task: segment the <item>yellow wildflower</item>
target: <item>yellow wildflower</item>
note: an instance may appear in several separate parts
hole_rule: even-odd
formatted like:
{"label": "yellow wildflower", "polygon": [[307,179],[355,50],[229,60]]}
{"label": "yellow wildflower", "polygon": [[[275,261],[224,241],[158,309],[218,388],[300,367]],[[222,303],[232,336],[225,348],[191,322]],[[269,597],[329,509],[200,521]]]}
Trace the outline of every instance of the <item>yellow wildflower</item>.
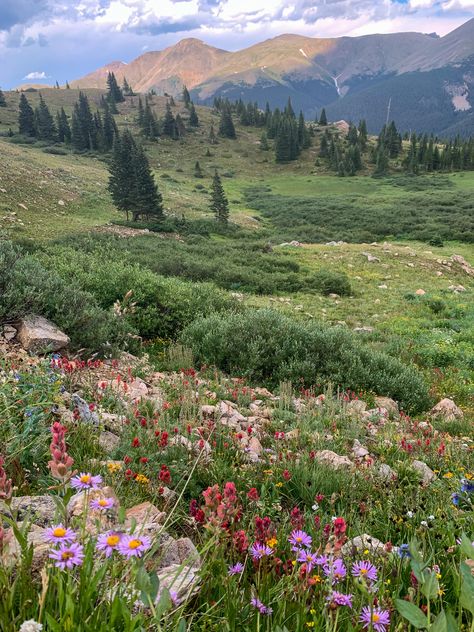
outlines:
{"label": "yellow wildflower", "polygon": [[315,622],[307,622],[306,625],[309,628],[313,628],[315,626]]}
{"label": "yellow wildflower", "polygon": [[141,474],[137,474],[135,478],[135,480],[139,483],[144,484],[148,484],[149,482],[149,480],[145,475]]}
{"label": "yellow wildflower", "polygon": [[108,464],[107,462],[107,467],[110,473],[114,473],[121,470],[122,468],[122,463],[110,462]]}
{"label": "yellow wildflower", "polygon": [[278,542],[276,538],[274,537],[267,540],[267,545],[272,548],[274,548],[277,544]]}
{"label": "yellow wildflower", "polygon": [[275,484],[276,487],[281,488],[283,485],[283,483],[281,482],[279,482]]}

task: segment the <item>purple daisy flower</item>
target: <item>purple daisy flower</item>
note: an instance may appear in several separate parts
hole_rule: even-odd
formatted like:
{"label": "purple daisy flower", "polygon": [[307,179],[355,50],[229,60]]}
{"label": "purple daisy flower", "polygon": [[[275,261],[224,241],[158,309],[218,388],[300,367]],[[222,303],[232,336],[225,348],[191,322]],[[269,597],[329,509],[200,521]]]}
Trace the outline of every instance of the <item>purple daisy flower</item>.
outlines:
{"label": "purple daisy flower", "polygon": [[333,604],[337,606],[346,606],[352,609],[353,603],[352,605],[353,594],[345,594],[335,591],[333,591],[326,599],[327,603]]}
{"label": "purple daisy flower", "polygon": [[70,543],[77,539],[76,533],[72,530],[63,526],[62,524],[59,524],[47,529],[44,536],[46,542],[53,543],[53,544],[60,543]]}
{"label": "purple daisy flower", "polygon": [[97,540],[96,549],[104,553],[106,557],[110,557],[112,555],[113,551],[117,549],[122,537],[122,534],[114,531],[110,531],[99,535]]}
{"label": "purple daisy flower", "polygon": [[305,563],[307,572],[310,573],[313,568],[317,565],[318,556],[316,553],[312,553],[310,550],[306,550],[300,549],[297,557],[297,561]]}
{"label": "purple daisy flower", "polygon": [[255,597],[251,599],[250,604],[257,609],[258,609],[261,614],[265,614],[269,615],[272,614],[273,610],[272,608],[264,605],[259,599]]}
{"label": "purple daisy flower", "polygon": [[377,570],[375,566],[368,561],[363,560],[358,562],[354,563],[352,567],[352,575],[355,577],[363,578],[371,582],[377,582]]}
{"label": "purple daisy flower", "polygon": [[67,544],[64,543],[60,545],[59,549],[50,551],[49,558],[55,561],[54,565],[62,570],[69,569],[82,564],[84,557],[83,546],[77,543]]}
{"label": "purple daisy flower", "polygon": [[270,556],[273,552],[271,547],[263,543],[255,542],[250,549],[250,554],[254,560],[259,560],[265,556]]}
{"label": "purple daisy flower", "polygon": [[362,610],[359,620],[363,625],[363,629],[368,629],[371,627],[377,632],[385,632],[388,625],[390,625],[390,616],[388,611],[377,608],[372,609],[366,605]]}
{"label": "purple daisy flower", "polygon": [[93,509],[97,510],[106,511],[112,508],[113,507],[115,502],[113,498],[102,498],[98,499],[95,499],[91,500],[90,504],[90,508]]}
{"label": "purple daisy flower", "polygon": [[328,561],[323,567],[323,570],[326,576],[332,578],[332,583],[334,584],[340,581],[345,578],[347,572],[344,564],[341,559],[337,559],[332,561]]}
{"label": "purple daisy flower", "polygon": [[94,476],[89,473],[82,473],[77,476],[73,477],[70,482],[71,486],[72,487],[79,490],[84,490],[97,489],[102,482],[102,477],[99,475]]}
{"label": "purple daisy flower", "polygon": [[228,574],[229,576],[241,574],[244,569],[244,565],[240,562],[239,562],[234,565],[230,565],[228,568]]}
{"label": "purple daisy flower", "polygon": [[151,547],[151,541],[148,536],[128,535],[123,535],[117,547],[119,553],[127,557],[141,557],[143,553]]}
{"label": "purple daisy flower", "polygon": [[312,543],[312,537],[304,531],[300,530],[294,530],[291,534],[288,540],[292,545],[292,551],[298,551],[304,547],[309,548]]}

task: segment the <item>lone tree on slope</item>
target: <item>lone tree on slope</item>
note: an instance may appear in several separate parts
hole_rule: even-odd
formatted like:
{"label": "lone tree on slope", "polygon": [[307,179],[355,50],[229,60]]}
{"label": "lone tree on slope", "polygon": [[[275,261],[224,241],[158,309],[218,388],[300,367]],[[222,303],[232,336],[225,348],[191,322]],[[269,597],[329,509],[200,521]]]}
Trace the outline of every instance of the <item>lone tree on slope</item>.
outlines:
{"label": "lone tree on slope", "polygon": [[220,176],[216,169],[211,186],[211,195],[210,208],[214,213],[216,220],[224,224],[228,224],[229,212],[229,204],[223,188]]}

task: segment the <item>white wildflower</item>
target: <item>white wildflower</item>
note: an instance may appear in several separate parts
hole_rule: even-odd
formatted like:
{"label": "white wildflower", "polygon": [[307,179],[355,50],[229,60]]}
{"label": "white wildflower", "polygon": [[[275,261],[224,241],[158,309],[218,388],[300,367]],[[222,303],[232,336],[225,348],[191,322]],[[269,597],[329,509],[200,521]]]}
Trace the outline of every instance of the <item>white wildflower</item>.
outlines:
{"label": "white wildflower", "polygon": [[420,526],[427,527],[428,527],[428,522],[425,520],[424,520],[420,522]]}
{"label": "white wildflower", "polygon": [[413,518],[414,513],[412,511],[408,511],[406,514],[407,517],[409,518]]}
{"label": "white wildflower", "polygon": [[43,628],[43,625],[33,620],[27,620],[22,623],[19,629],[19,632],[41,632]]}

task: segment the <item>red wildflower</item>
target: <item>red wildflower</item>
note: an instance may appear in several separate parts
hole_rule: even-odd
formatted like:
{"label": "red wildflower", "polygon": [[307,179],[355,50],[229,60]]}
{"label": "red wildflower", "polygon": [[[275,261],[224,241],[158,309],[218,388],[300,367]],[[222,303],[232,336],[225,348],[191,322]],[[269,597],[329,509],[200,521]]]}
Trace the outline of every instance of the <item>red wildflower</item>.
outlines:
{"label": "red wildflower", "polygon": [[250,489],[247,494],[248,499],[252,501],[258,501],[259,499],[259,495],[257,489],[253,487],[253,488]]}

